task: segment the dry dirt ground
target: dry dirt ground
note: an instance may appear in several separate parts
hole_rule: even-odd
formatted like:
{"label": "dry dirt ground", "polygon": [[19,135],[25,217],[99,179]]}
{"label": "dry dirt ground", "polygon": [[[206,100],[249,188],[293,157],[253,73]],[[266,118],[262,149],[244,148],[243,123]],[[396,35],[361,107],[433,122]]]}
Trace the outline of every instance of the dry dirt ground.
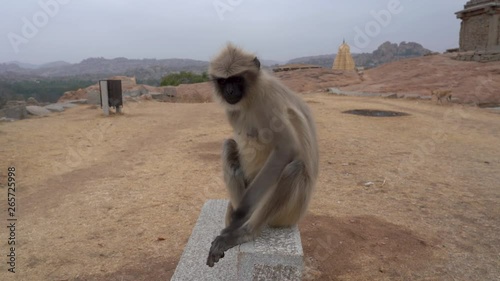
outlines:
{"label": "dry dirt ground", "polygon": [[[17,272],[14,276],[6,271],[7,232],[5,226],[0,233],[0,280],[168,280],[174,270],[204,202],[209,199],[227,197],[221,180],[220,149],[223,140],[232,134],[222,111],[215,103],[199,104],[146,102],[126,104],[123,115],[103,117],[98,109],[82,106],[48,117],[0,124],[1,220],[6,223],[6,174],[8,165],[17,167]],[[439,106],[431,102],[330,96],[325,93],[304,95],[317,119],[321,160],[320,178],[309,212],[300,225],[307,266],[306,278],[310,280],[500,280],[500,115],[481,109],[456,105]],[[342,114],[345,110],[361,108],[404,111],[410,116],[388,118],[376,118]]]}

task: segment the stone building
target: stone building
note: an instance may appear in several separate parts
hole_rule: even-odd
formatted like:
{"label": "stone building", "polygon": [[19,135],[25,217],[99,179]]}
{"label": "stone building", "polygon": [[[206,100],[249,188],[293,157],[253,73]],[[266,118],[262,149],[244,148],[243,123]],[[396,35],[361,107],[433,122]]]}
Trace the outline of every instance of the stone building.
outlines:
{"label": "stone building", "polygon": [[463,10],[456,13],[457,18],[462,19],[460,34],[460,52],[475,51],[496,51],[500,50],[500,0],[471,0],[466,3]]}
{"label": "stone building", "polygon": [[355,64],[351,54],[349,45],[346,44],[344,39],[344,43],[340,46],[337,54],[334,61],[332,69],[337,70],[355,70]]}

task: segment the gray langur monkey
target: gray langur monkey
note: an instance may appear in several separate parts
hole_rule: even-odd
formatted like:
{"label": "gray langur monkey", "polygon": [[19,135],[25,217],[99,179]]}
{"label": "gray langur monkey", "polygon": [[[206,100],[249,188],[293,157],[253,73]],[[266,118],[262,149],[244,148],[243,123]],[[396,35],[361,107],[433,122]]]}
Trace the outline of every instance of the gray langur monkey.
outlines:
{"label": "gray langur monkey", "polygon": [[246,52],[229,43],[210,63],[209,75],[213,82],[215,98],[224,106],[228,120],[233,129],[233,138],[224,141],[222,156],[224,180],[230,196],[226,217],[226,226],[212,243],[207,260],[207,265],[211,267],[224,256],[224,252],[235,246],[253,239],[259,234],[263,226],[284,227],[296,224],[306,211],[318,176],[318,149],[315,124],[311,113],[307,105],[299,96],[261,68],[260,62],[255,55]]}

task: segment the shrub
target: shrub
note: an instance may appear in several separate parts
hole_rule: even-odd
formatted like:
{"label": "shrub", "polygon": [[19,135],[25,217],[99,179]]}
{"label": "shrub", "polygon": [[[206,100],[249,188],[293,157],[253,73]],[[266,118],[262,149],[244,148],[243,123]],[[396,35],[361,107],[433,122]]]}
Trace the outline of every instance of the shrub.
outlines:
{"label": "shrub", "polygon": [[189,84],[200,83],[210,81],[206,72],[203,72],[201,75],[190,72],[181,71],[180,73],[173,73],[166,76],[162,78],[161,85],[162,86],[177,86],[181,84]]}

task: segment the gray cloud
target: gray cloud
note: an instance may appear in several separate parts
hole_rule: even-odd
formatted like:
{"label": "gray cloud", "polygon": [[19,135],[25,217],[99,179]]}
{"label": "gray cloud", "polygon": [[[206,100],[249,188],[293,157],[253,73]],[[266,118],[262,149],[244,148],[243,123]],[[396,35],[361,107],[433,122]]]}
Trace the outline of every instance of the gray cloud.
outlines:
{"label": "gray cloud", "polygon": [[[447,0],[370,0],[342,1],[320,0],[276,0],[272,1],[256,0],[145,0],[141,1],[97,0],[27,0],[23,1],[6,0],[0,13],[0,62],[13,61],[40,63],[58,60],[77,62],[88,57],[167,58],[177,57],[207,60],[228,40],[255,52],[265,59],[286,60],[301,56],[334,53],[344,37],[355,51],[370,52],[383,42],[416,41],[433,50],[440,51],[458,46],[458,35],[460,23],[453,13],[462,8],[465,1]],[[390,21],[383,17],[377,21],[373,14],[387,15],[388,5],[397,5],[399,13],[390,13]],[[27,33],[27,38],[23,33],[26,29],[26,20],[35,26],[36,32]],[[359,29],[368,37],[367,44],[359,45]],[[40,3],[52,3],[45,10]]]}

